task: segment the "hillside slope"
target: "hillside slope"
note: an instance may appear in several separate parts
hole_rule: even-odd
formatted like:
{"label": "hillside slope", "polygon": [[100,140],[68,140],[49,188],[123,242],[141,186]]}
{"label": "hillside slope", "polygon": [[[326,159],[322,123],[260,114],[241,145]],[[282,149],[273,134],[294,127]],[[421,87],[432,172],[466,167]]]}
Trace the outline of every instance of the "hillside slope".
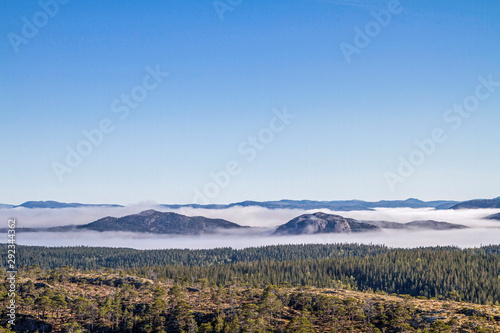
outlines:
{"label": "hillside slope", "polygon": [[[225,286],[212,285],[203,280],[161,280],[150,274],[143,275],[129,274],[115,270],[82,272],[72,268],[65,268],[46,272],[34,268],[20,272],[18,306],[20,310],[16,322],[16,332],[91,332],[95,333],[112,332],[226,332],[391,332],[421,332],[425,329],[435,332],[500,332],[500,307],[492,305],[478,305],[447,300],[443,301],[412,298],[404,295],[391,295],[352,291],[348,285],[339,284],[338,288],[320,288],[280,286],[267,286],[255,287],[234,282]],[[0,327],[6,327],[6,297],[0,301]]]}

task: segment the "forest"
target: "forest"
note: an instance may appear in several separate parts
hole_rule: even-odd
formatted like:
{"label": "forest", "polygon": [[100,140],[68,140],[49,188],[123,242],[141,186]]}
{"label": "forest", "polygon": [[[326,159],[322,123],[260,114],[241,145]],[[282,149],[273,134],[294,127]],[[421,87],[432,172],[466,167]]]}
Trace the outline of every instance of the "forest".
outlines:
{"label": "forest", "polygon": [[[74,247],[51,248],[43,247],[19,246],[17,256],[19,265],[25,267],[39,266],[43,271],[67,266],[83,270],[95,270],[103,268],[119,269],[127,274],[135,274],[148,278],[170,279],[177,282],[195,279],[204,279],[219,286],[234,282],[251,284],[256,286],[288,284],[292,286],[309,286],[321,288],[344,287],[353,290],[405,294],[416,297],[459,300],[481,304],[497,304],[500,300],[500,246],[485,246],[480,248],[462,249],[451,247],[436,247],[409,249],[395,249],[377,245],[343,244],[311,244],[307,245],[280,245],[241,249],[224,248],[208,250],[139,250],[114,248]],[[6,245],[1,245],[0,250],[7,254]]]}
{"label": "forest", "polygon": [[383,292],[362,292],[351,290],[348,285],[340,285],[336,288],[318,288],[307,286],[293,286],[289,284],[255,286],[250,283],[230,282],[220,286],[204,278],[176,279],[160,278],[149,271],[149,278],[139,275],[131,274],[119,269],[80,270],[70,267],[43,270],[38,265],[19,271],[16,326],[7,324],[7,288],[4,284],[0,285],[0,332],[31,332],[116,333],[120,332],[173,333],[222,333],[279,332],[289,333],[340,332],[432,332],[500,332],[500,306],[475,304],[449,300],[429,300],[422,297],[415,298],[408,295],[388,295]]}

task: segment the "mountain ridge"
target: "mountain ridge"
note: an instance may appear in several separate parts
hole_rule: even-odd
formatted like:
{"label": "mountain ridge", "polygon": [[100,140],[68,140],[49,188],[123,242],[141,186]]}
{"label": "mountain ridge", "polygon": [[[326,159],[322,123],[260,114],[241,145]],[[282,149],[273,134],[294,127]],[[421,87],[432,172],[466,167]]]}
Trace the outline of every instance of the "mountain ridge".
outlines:
{"label": "mountain ridge", "polygon": [[[21,207],[33,209],[34,208],[39,208],[58,209],[67,208],[90,207],[123,207],[125,206],[114,204],[91,204],[73,203],[69,203],[54,201],[48,200],[50,201],[28,201],[23,203],[19,205],[5,205],[7,206],[11,206],[6,208],[14,208]],[[0,208],[3,208],[1,204]]]}
{"label": "mountain ridge", "polygon": [[500,208],[500,197],[496,197],[498,198],[490,199],[477,199],[461,202],[454,205],[450,208],[455,210],[460,209],[470,209],[491,208]]}
{"label": "mountain ridge", "polygon": [[[301,209],[305,210],[320,209],[329,209],[333,211],[371,211],[377,208],[433,208],[438,210],[451,209],[500,208],[500,197],[492,199],[476,199],[465,201],[442,200],[424,201],[414,198],[410,198],[403,200],[381,200],[377,201],[349,200],[320,201],[312,200],[296,200],[284,199],[276,201],[255,201],[249,200],[225,204],[157,204],[161,207],[175,209],[183,208],[220,209],[226,209],[234,207],[261,207],[269,209]],[[55,209],[85,207],[104,207],[117,208],[126,206],[115,204],[96,204],[68,203],[48,200],[50,201],[28,201],[18,205],[4,204],[0,204],[0,209],[4,209],[21,207],[33,209],[34,208],[48,208]]]}
{"label": "mountain ridge", "polygon": [[367,211],[371,211],[377,208],[433,208],[442,207],[439,209],[445,209],[460,202],[457,201],[444,200],[430,201],[426,202],[415,198],[410,198],[405,200],[384,200],[373,202],[358,200],[319,201],[309,200],[294,200],[284,199],[277,201],[245,201],[227,204],[210,204],[206,205],[192,204],[163,204],[159,206],[175,209],[189,207],[193,208],[216,209],[225,209],[238,206],[245,207],[256,206],[271,209],[302,209],[306,210],[317,209],[329,209],[335,211],[357,211],[362,210]]}

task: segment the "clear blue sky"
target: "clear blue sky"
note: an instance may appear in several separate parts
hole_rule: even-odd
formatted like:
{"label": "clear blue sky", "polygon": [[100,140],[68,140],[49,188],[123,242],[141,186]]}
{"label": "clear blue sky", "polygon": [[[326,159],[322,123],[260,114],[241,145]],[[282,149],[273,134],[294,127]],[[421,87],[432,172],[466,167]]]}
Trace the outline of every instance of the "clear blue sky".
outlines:
{"label": "clear blue sky", "polygon": [[[474,95],[480,76],[500,82],[500,4],[497,0],[471,1],[400,1],[401,12],[391,14],[390,22],[372,31],[369,46],[359,47],[347,62],[340,45],[355,45],[355,28],[375,27],[372,13],[388,9],[390,1],[331,0],[249,1],[218,1],[219,14],[212,1],[69,1],[56,7],[33,1],[6,1],[0,5],[0,158],[0,202],[17,204],[29,200],[50,200],[125,204],[151,200],[161,203],[191,203],[196,189],[203,190],[212,181],[209,173],[223,171],[230,160],[238,162],[238,170],[210,201],[223,203],[244,200],[308,199],[319,200],[356,199],[372,200],[417,197],[424,200],[486,198],[500,196],[500,89],[498,85],[460,125],[454,114],[443,119],[448,109]],[[68,172],[57,175],[53,165],[66,165],[67,146],[73,149],[86,138],[81,131],[98,128],[102,119],[110,119],[113,132],[103,134],[102,142]],[[441,128],[447,137],[409,176],[398,174],[399,156],[407,159],[418,148],[414,141],[431,138],[435,128]],[[276,111],[285,109],[295,117],[258,151],[249,144],[248,137],[261,133],[265,136]],[[124,117],[122,94],[139,93],[149,69],[170,73],[165,77],[147,79],[148,87],[157,86]],[[386,179],[388,171],[404,180],[391,188]],[[248,154],[237,152],[241,144]],[[221,13],[223,3],[231,9]]]}

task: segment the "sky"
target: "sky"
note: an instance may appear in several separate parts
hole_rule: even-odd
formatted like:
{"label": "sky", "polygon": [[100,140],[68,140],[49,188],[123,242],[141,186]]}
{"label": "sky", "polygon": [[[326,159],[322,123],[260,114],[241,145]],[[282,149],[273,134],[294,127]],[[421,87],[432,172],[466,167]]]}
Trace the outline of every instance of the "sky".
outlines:
{"label": "sky", "polygon": [[90,1],[62,0],[22,1],[6,0],[0,6],[0,203],[18,204],[30,200],[53,200],[69,202],[130,204],[145,202],[168,203],[225,203],[249,200],[309,199],[314,200],[369,200],[418,198],[423,200],[489,198],[500,196],[500,135],[497,127],[500,122],[500,5],[497,0],[471,1],[300,0],[132,1]]}

